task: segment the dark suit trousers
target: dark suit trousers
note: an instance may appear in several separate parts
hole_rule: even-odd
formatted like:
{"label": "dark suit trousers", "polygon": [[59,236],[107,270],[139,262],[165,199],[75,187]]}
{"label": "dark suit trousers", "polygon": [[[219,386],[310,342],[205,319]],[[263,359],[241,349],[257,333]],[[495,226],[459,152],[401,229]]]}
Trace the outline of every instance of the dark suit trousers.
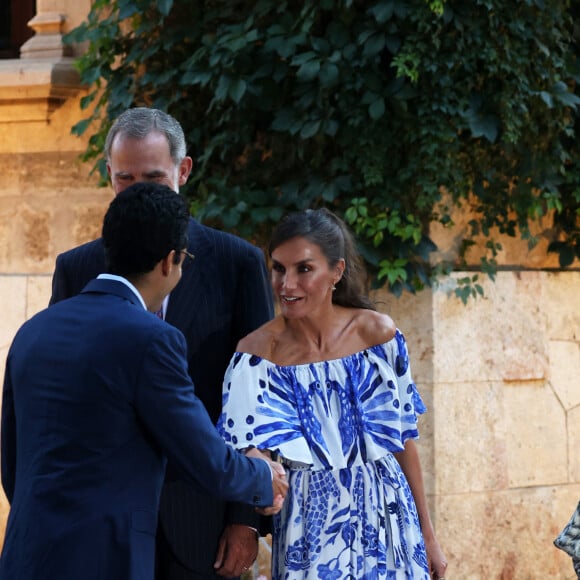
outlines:
{"label": "dark suit trousers", "polygon": [[[225,503],[217,498],[204,494],[197,493],[192,487],[179,480],[166,483],[161,495],[161,504],[163,508],[157,533],[156,560],[156,580],[225,580],[223,576],[218,575],[213,568],[225,519]],[[176,516],[171,512],[176,512],[192,514],[194,518],[186,529],[172,527],[166,528],[162,522],[163,517],[167,517],[169,522],[174,521]],[[188,562],[195,562],[194,570],[176,554],[176,549],[178,554],[188,554]],[[170,542],[164,529],[173,534]]]}
{"label": "dark suit trousers", "polygon": [[185,567],[175,556],[168,543],[162,530],[158,528],[156,547],[156,572],[155,576],[156,580],[227,580],[222,576],[215,574],[211,575],[195,572]]}
{"label": "dark suit trousers", "polygon": [[214,580],[219,579],[224,580],[222,577],[216,574],[209,576],[206,574],[201,574],[193,571],[185,567],[174,555],[161,529],[159,529],[157,534],[156,549],[156,569],[155,576],[156,580]]}

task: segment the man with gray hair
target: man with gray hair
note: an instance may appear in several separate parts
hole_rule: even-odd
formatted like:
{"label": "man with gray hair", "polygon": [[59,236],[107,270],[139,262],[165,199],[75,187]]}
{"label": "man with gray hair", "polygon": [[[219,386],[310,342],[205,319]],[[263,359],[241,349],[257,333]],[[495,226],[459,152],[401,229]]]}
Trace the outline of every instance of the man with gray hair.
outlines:
{"label": "man with gray hair", "polygon": [[[240,238],[202,225],[190,218],[188,228],[188,251],[197,257],[193,263],[184,267],[182,279],[163,304],[159,315],[184,333],[188,348],[188,370],[198,395],[215,424],[220,414],[223,377],[238,340],[273,317],[272,296],[263,252]],[[157,539],[157,580],[200,580],[237,577],[251,566],[258,553],[258,515],[244,504],[225,503],[200,492],[183,480],[170,463],[161,498]],[[187,182],[194,162],[186,153],[185,138],[180,124],[171,116],[159,110],[140,107],[127,110],[114,123],[106,140],[105,151],[108,170],[115,195],[136,182],[153,181],[167,185],[176,192]],[[51,304],[79,293],[86,283],[102,271],[104,264],[102,241],[98,239],[59,255],[55,266]]]}

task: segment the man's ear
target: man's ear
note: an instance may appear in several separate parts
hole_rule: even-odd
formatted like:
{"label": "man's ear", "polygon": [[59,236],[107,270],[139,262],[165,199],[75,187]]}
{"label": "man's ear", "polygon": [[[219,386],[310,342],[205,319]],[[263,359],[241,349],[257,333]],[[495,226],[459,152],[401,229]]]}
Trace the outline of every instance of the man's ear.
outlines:
{"label": "man's ear", "polygon": [[179,185],[182,186],[186,183],[192,170],[193,165],[193,161],[191,157],[187,156],[181,161],[179,168]]}
{"label": "man's ear", "polygon": [[164,276],[169,276],[171,272],[173,267],[178,266],[174,262],[175,250],[171,250],[161,261],[161,271]]}

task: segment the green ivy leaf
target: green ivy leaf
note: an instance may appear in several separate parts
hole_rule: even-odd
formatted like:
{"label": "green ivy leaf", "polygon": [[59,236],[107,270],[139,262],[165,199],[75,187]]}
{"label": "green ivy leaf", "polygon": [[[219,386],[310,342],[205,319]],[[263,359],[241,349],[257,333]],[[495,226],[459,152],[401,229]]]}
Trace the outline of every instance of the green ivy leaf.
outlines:
{"label": "green ivy leaf", "polygon": [[371,118],[375,121],[379,119],[384,115],[385,111],[385,102],[383,98],[378,98],[370,104],[369,109],[369,114]]}
{"label": "green ivy leaf", "polygon": [[363,53],[365,57],[371,57],[376,55],[380,53],[384,48],[386,44],[386,35],[383,33],[375,33],[369,37],[366,41],[364,45]]}
{"label": "green ivy leaf", "polygon": [[475,115],[469,119],[469,126],[473,136],[475,138],[483,136],[487,138],[493,144],[497,138],[499,121],[496,116],[491,114],[489,115],[481,115],[483,116]]}
{"label": "green ivy leaf", "polygon": [[567,106],[575,107],[580,104],[580,98],[571,91],[568,88],[566,84],[562,82],[559,82],[554,85],[553,91],[556,99],[563,104]]}
{"label": "green ivy leaf", "polygon": [[157,7],[160,13],[165,17],[169,15],[173,6],[173,0],[157,0]]}
{"label": "green ivy leaf", "polygon": [[119,11],[118,16],[119,20],[124,20],[130,18],[136,14],[138,14],[140,10],[136,3],[132,1],[125,1],[119,1]]}
{"label": "green ivy leaf", "polygon": [[319,60],[311,60],[306,62],[300,66],[296,73],[297,78],[302,81],[309,81],[314,79],[320,73],[321,64]]}
{"label": "green ivy leaf", "polygon": [[339,71],[338,66],[332,63],[326,62],[322,67],[320,71],[320,82],[323,87],[330,87],[334,85],[338,82],[339,75]]}
{"label": "green ivy leaf", "polygon": [[296,112],[292,109],[287,108],[276,111],[271,127],[275,131],[284,132],[289,131],[293,124],[297,123],[297,117]]}
{"label": "green ivy leaf", "polygon": [[392,0],[387,1],[378,2],[371,8],[370,12],[374,17],[379,24],[383,24],[387,21],[391,19],[393,14],[395,2]]}
{"label": "green ivy leaf", "polygon": [[218,84],[215,93],[215,98],[219,101],[224,101],[229,93],[230,85],[231,81],[230,77],[224,75],[219,77]]}
{"label": "green ivy leaf", "polygon": [[241,79],[237,79],[230,83],[228,89],[228,94],[234,102],[239,103],[243,97],[246,91],[247,85],[245,81]]}
{"label": "green ivy leaf", "polygon": [[320,128],[321,122],[320,120],[315,120],[313,121],[309,121],[304,124],[300,133],[301,138],[306,139],[310,138],[317,134]]}
{"label": "green ivy leaf", "polygon": [[90,124],[91,119],[85,119],[78,122],[74,125],[73,126],[71,131],[73,135],[81,136],[84,134]]}

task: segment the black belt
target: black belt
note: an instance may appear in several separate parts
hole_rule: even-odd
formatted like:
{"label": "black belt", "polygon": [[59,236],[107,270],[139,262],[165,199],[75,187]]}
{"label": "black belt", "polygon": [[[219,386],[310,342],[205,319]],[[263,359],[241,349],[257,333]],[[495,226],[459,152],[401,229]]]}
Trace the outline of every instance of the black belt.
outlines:
{"label": "black belt", "polygon": [[277,462],[281,464],[286,468],[290,470],[307,470],[311,469],[312,465],[310,464],[297,461],[290,460],[275,452],[271,452],[272,460]]}

